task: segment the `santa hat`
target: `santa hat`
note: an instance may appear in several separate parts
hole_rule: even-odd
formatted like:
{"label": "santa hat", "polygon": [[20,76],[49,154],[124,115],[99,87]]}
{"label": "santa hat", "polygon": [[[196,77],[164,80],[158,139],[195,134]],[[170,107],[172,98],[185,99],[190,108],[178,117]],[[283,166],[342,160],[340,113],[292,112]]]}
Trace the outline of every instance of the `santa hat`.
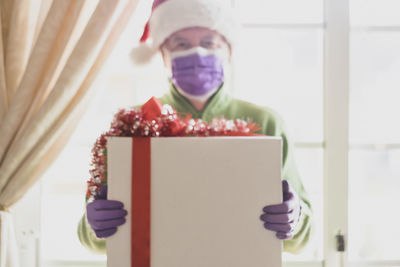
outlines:
{"label": "santa hat", "polygon": [[[152,8],[152,13],[149,20],[146,25],[138,47],[134,48],[131,53],[131,58],[135,64],[147,64],[158,51],[161,44],[173,33],[186,28],[193,27],[205,27],[216,31],[225,37],[232,47],[234,40],[234,36],[238,26],[234,13],[230,4],[230,0],[154,0]],[[152,42],[148,41],[152,38]]]}

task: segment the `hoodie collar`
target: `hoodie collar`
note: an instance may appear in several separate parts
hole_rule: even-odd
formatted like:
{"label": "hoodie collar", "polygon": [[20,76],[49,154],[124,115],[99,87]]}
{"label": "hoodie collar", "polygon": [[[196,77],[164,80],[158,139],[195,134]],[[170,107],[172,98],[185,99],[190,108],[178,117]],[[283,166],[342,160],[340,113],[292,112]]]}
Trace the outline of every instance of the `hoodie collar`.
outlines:
{"label": "hoodie collar", "polygon": [[224,83],[222,83],[216,92],[207,100],[203,110],[199,111],[193,106],[189,99],[188,99],[179,92],[171,80],[169,78],[170,91],[174,105],[174,107],[178,112],[191,113],[193,116],[193,118],[199,118],[208,121],[212,120],[215,114],[219,113],[226,108],[229,104],[231,100],[231,95],[227,92],[226,87]]}

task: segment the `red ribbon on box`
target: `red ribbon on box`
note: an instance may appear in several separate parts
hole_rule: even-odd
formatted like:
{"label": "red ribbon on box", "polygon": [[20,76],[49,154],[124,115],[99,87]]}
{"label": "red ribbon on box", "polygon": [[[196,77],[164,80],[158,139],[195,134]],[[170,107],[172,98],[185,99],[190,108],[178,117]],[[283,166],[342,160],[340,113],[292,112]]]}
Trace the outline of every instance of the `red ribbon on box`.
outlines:
{"label": "red ribbon on box", "polygon": [[132,148],[132,175],[131,202],[132,206],[131,251],[131,267],[151,267],[151,261],[150,253],[151,221],[150,215],[151,209],[151,194],[150,190],[151,180],[150,166],[151,162],[151,138],[161,136],[167,137],[176,136],[253,136],[260,135],[253,133],[261,128],[255,123],[249,123],[240,119],[230,120],[223,118],[216,118],[209,122],[198,119],[193,119],[190,114],[180,114],[168,105],[163,105],[157,98],[153,97],[140,108],[120,109],[115,115],[109,131],[102,134],[96,141],[92,150],[92,160],[91,164],[93,167],[90,171],[91,177],[87,182],[88,186],[86,195],[87,199],[96,199],[102,187],[106,182],[106,169],[107,155],[106,151],[107,137],[116,136],[133,137]]}
{"label": "red ribbon on box", "polygon": [[151,175],[150,156],[151,152],[150,148],[151,140],[150,138],[133,138],[132,147],[132,212],[131,247],[131,267],[150,267],[150,254],[151,220],[150,216],[151,202]]}

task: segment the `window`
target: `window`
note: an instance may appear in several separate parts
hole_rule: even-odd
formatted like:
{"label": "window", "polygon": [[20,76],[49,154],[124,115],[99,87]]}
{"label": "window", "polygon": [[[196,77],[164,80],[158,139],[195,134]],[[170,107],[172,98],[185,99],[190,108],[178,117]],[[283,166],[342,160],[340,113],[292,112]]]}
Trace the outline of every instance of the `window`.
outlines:
{"label": "window", "polygon": [[400,17],[398,11],[400,7],[400,1],[392,0],[379,1],[375,0],[351,0],[350,5],[351,28],[350,63],[350,114],[349,141],[350,145],[349,156],[349,260],[361,265],[367,262],[373,262],[380,266],[400,266],[400,249],[396,242],[400,237],[400,229],[397,225],[400,220],[400,214],[393,212],[400,203],[400,197],[397,189],[400,188],[400,125],[397,118],[400,113],[400,108],[396,100],[400,99],[400,78],[398,74],[400,70]]}
{"label": "window", "polygon": [[[400,128],[397,117],[400,112],[398,103],[400,83],[400,0],[232,0],[243,26],[243,35],[234,59],[233,91],[236,96],[277,110],[285,119],[290,136],[296,147],[296,160],[304,183],[310,195],[315,215],[315,226],[313,236],[302,255],[284,254],[285,266],[396,266],[400,266],[400,250],[397,242],[400,238],[398,206],[400,202],[398,191],[400,187]],[[152,95],[161,96],[166,90],[166,76],[160,56],[147,67],[132,67],[129,57],[130,47],[138,40],[151,7],[151,1],[141,1],[136,14],[96,83],[98,93],[64,151],[44,176],[39,190],[33,189],[41,198],[40,223],[41,241],[40,251],[42,266],[105,266],[105,255],[94,255],[81,246],[76,234],[76,226],[84,211],[84,198],[91,147],[100,133],[108,129],[112,116],[120,108],[142,103]],[[347,252],[342,254],[335,251],[335,236],[340,229],[346,235]],[[17,222],[17,230],[30,228]]]}
{"label": "window", "polygon": [[234,92],[237,97],[265,106],[271,107],[282,115],[288,127],[289,135],[296,147],[296,159],[302,179],[309,193],[315,216],[315,224],[314,233],[305,251],[299,257],[284,253],[284,260],[290,262],[307,261],[321,262],[323,257],[322,235],[323,215],[322,211],[323,153],[323,49],[324,43],[323,2],[318,0],[297,1],[293,0],[278,1],[268,0],[235,0],[235,6],[243,24],[242,34],[234,60]]}

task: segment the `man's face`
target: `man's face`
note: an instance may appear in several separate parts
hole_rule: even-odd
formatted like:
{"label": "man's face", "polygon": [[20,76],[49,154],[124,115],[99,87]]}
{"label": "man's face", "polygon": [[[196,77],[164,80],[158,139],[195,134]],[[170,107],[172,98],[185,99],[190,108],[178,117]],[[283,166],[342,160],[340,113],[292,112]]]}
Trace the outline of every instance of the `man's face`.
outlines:
{"label": "man's face", "polygon": [[171,61],[169,54],[172,52],[181,51],[187,50],[194,47],[201,47],[212,50],[218,49],[222,49],[226,54],[230,63],[231,55],[231,49],[224,37],[217,32],[203,27],[191,27],[178,31],[173,34],[162,44],[160,48],[163,58],[164,62],[167,67],[170,67]]}

